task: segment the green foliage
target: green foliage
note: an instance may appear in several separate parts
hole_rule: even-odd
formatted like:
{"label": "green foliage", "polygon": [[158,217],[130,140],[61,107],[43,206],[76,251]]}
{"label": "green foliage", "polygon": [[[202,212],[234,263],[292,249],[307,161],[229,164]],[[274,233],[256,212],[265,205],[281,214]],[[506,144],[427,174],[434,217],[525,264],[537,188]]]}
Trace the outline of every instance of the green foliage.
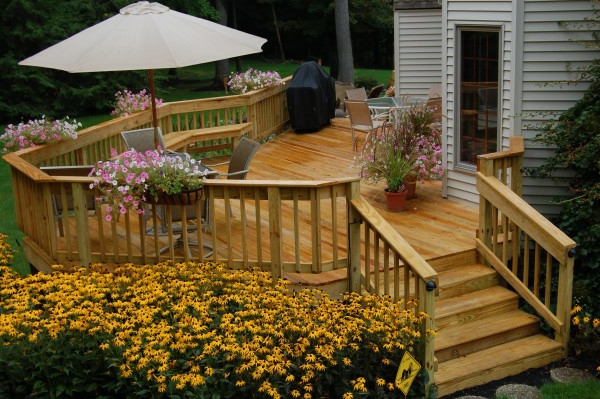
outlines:
{"label": "green foliage", "polygon": [[584,97],[557,119],[542,124],[536,140],[556,149],[554,153],[539,169],[528,171],[533,177],[545,177],[552,176],[562,168],[569,168],[574,174],[569,183],[573,197],[557,201],[561,206],[561,212],[555,222],[563,231],[577,242],[577,251],[575,273],[575,292],[577,297],[584,301],[589,306],[596,307],[600,300],[600,238],[600,65],[590,69],[591,85]]}
{"label": "green foliage", "polygon": [[[43,115],[55,117],[70,116],[78,114],[96,114],[109,110],[113,95],[117,90],[125,88],[136,91],[143,89],[147,85],[145,72],[119,72],[72,74],[66,72],[42,68],[19,66],[18,62],[82,30],[118,13],[120,8],[132,2],[125,0],[116,0],[101,2],[93,0],[65,1],[44,0],[33,2],[26,0],[9,1],[0,18],[0,23],[3,28],[3,39],[0,45],[0,85],[3,89],[0,93],[0,122],[15,123]],[[215,17],[214,11],[207,0],[163,0],[162,3],[180,11],[203,17]],[[157,84],[161,81],[158,75]]]}
{"label": "green foliage", "polygon": [[27,397],[34,392],[37,398],[48,398],[69,397],[82,398],[86,397],[103,398],[109,398],[123,391],[117,391],[117,379],[109,364],[100,348],[100,336],[91,336],[84,331],[71,332],[65,333],[60,333],[53,337],[43,334],[37,342],[29,342],[25,340],[19,340],[9,345],[4,341],[0,349],[0,397]]}
{"label": "green foliage", "polygon": [[376,78],[364,76],[366,77],[359,77],[357,76],[354,83],[355,87],[359,88],[363,86],[368,93],[373,87],[378,85],[379,83]]}

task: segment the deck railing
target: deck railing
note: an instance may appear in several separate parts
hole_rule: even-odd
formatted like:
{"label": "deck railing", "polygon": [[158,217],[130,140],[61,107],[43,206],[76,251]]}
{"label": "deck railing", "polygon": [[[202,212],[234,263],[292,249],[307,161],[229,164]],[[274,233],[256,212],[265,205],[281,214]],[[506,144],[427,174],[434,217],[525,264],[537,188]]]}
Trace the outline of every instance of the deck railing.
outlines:
{"label": "deck railing", "polygon": [[[402,301],[404,307],[414,309],[417,313],[424,312],[429,316],[422,326],[422,337],[425,337],[425,330],[434,331],[434,306],[438,283],[438,274],[379,213],[361,196],[352,196],[348,223],[349,249],[349,263],[348,274],[349,290],[354,291],[388,295],[397,301]],[[434,342],[426,340],[423,344],[420,363],[429,375],[429,382],[434,381]],[[360,247],[360,252],[354,251]]]}
{"label": "deck railing", "polygon": [[[89,189],[92,177],[56,176],[45,172],[43,167],[92,165],[111,156],[111,149],[125,150],[120,137],[121,131],[150,126],[151,116],[149,111],[123,117],[81,131],[78,139],[21,151],[3,157],[10,164],[18,227],[24,232],[23,249],[27,259],[37,270],[49,272],[53,264],[74,265],[102,264],[109,267],[124,263],[145,264],[170,260],[174,262],[203,259],[226,262],[232,268],[259,267],[278,278],[300,273],[347,272],[346,291],[388,294],[405,306],[430,315],[424,328],[433,330],[434,302],[437,274],[395,230],[360,195],[360,180],[355,177],[328,181],[305,181],[207,180],[203,190],[203,200],[191,207],[165,206],[162,216],[169,221],[176,210],[182,218],[178,231],[170,224],[161,232],[156,205],[151,205],[149,213],[139,215],[132,211],[112,220],[106,217],[106,205],[89,200],[100,195]],[[252,123],[251,138],[260,139],[281,131],[288,121],[285,103],[285,86],[239,96],[166,104],[159,108],[160,125],[165,136],[185,131]],[[192,145],[204,149],[231,148],[237,136],[196,142]],[[424,342],[422,363],[433,381],[433,341]],[[189,213],[205,214],[209,210],[206,223],[196,225],[194,220],[187,221]],[[183,250],[174,250],[180,244]]]}
{"label": "deck railing", "polygon": [[572,297],[572,288],[575,242],[522,199],[520,195],[523,153],[524,153],[522,137],[512,137],[509,150],[478,156],[477,188],[480,194],[480,210],[477,246],[479,252],[521,296],[549,325],[555,332],[555,339],[561,342],[566,351],[569,335],[570,312]]}

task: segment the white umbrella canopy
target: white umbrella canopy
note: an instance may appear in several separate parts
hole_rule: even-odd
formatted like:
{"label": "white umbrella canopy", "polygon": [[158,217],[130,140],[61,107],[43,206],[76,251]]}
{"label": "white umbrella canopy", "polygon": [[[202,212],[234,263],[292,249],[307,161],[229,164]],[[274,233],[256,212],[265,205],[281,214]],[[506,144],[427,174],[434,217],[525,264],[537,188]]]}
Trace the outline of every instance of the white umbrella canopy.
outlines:
{"label": "white umbrella canopy", "polygon": [[162,4],[141,1],[122,8],[119,14],[82,31],[20,62],[19,65],[36,66],[62,70],[73,73],[132,70],[148,70],[149,82],[152,99],[153,123],[156,131],[157,123],[154,88],[153,69],[168,68],[176,68],[261,52],[266,39],[240,31],[206,20],[172,10]]}

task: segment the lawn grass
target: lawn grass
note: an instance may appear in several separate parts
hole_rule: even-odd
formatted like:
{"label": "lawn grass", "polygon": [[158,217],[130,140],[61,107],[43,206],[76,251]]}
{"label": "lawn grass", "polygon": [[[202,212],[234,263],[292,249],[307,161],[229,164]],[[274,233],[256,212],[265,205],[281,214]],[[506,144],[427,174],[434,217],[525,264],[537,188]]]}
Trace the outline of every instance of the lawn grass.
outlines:
{"label": "lawn grass", "polygon": [[8,236],[8,242],[15,251],[15,257],[13,260],[13,268],[19,272],[23,276],[29,273],[30,269],[28,263],[25,258],[19,244],[24,234],[18,229],[15,216],[14,198],[13,196],[10,171],[9,165],[2,159],[0,162],[0,194],[2,197],[2,201],[0,201],[0,215],[3,215],[0,219],[0,231]]}
{"label": "lawn grass", "polygon": [[552,383],[546,384],[541,387],[541,398],[544,399],[600,399],[600,381],[596,380],[589,380],[591,381],[569,383],[565,384],[559,383]]}

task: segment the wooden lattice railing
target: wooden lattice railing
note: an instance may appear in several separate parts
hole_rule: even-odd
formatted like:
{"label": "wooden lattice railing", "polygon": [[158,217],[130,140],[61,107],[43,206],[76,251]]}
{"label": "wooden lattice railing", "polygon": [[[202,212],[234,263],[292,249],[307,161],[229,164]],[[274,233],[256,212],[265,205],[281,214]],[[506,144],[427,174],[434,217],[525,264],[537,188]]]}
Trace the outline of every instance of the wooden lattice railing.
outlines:
{"label": "wooden lattice railing", "polygon": [[512,137],[509,150],[478,156],[477,188],[480,194],[480,212],[477,248],[480,253],[521,296],[550,326],[555,332],[555,339],[561,342],[566,351],[569,335],[570,310],[572,302],[572,286],[575,242],[522,199],[520,195],[522,170],[523,142],[521,137]]}

